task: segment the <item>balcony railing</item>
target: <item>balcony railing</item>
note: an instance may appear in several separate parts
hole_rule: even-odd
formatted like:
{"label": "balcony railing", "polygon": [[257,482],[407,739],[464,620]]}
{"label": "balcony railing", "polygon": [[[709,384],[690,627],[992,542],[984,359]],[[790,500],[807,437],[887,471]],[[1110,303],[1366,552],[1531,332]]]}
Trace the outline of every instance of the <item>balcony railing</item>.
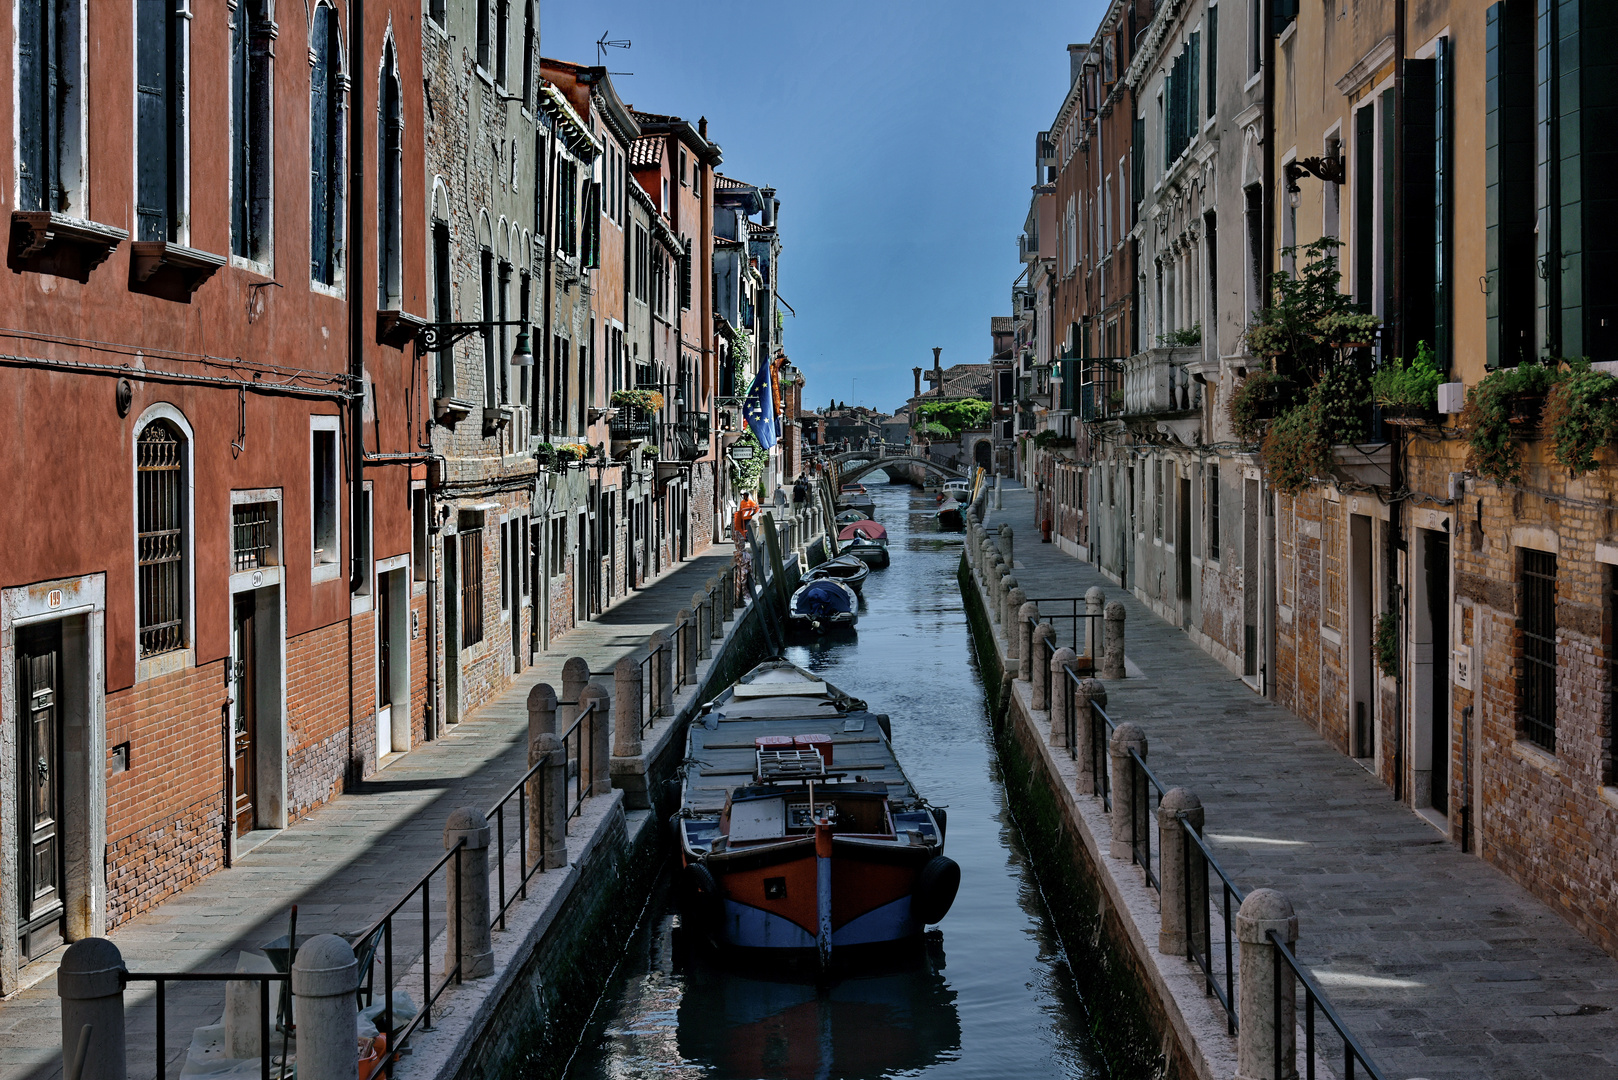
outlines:
{"label": "balcony railing", "polygon": [[620,408],[618,412],[609,422],[610,437],[615,441],[626,441],[649,438],[652,430],[652,421],[650,416],[639,408]]}
{"label": "balcony railing", "polygon": [[1123,416],[1125,395],[1124,380],[1126,362],[1119,358],[1092,358],[1070,362],[1079,364],[1077,411],[1084,422],[1099,422]]}
{"label": "balcony railing", "polygon": [[1201,407],[1201,386],[1192,379],[1186,365],[1202,360],[1201,347],[1152,349],[1130,358],[1125,362],[1123,415],[1145,415],[1190,411]]}
{"label": "balcony railing", "polygon": [[666,461],[693,461],[703,456],[709,449],[711,440],[711,420],[707,412],[688,416],[678,421],[664,422],[658,426],[657,444],[660,451],[660,459]]}

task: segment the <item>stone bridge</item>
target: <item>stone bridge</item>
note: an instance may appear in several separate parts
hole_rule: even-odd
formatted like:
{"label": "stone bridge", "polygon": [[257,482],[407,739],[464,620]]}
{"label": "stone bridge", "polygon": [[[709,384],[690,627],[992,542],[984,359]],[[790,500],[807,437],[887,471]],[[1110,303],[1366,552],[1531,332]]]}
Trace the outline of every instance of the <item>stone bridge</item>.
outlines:
{"label": "stone bridge", "polygon": [[967,473],[907,452],[894,450],[884,446],[874,450],[855,450],[829,456],[826,460],[836,492],[842,485],[856,482],[871,471],[895,465],[915,465],[931,471],[945,479],[971,479]]}

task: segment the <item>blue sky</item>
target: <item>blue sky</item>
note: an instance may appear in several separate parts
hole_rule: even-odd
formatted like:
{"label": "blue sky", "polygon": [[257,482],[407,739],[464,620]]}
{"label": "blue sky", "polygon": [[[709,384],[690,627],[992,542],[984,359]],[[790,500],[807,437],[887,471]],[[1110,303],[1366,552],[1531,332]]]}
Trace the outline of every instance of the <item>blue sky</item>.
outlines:
{"label": "blue sky", "polygon": [[906,2],[834,0],[788,3],[687,0],[542,0],[540,44],[546,57],[595,63],[595,41],[605,31],[634,43],[628,51],[610,50],[608,64],[623,100],[648,111],[709,119],[709,135],[723,147],[725,174],[779,189],[783,246],[780,292],[798,314],[786,320],[786,352],[807,375],[806,400],[819,407],[833,397],[890,410],[910,396],[913,366],[931,364],[931,346],[943,346],[943,364],[987,360],[990,316],[1010,313],[1010,284],[1021,268],[1015,253],[1033,177],[1033,135],[1052,120],[1067,86],[1067,42],[1089,40],[1104,5],[1098,0],[1053,4],[1029,0]]}

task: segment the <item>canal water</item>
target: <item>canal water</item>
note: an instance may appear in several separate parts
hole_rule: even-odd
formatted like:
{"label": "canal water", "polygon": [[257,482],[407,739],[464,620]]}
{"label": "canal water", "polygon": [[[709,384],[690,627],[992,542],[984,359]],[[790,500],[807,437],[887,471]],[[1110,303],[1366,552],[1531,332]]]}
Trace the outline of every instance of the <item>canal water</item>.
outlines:
{"label": "canal water", "polygon": [[890,716],[895,752],[919,791],[950,813],[946,851],[962,868],[962,884],[953,908],[929,941],[924,958],[821,986],[808,977],[729,969],[716,958],[685,947],[666,890],[651,903],[567,1074],[571,1080],[685,1080],[865,1080],[878,1077],[991,1078],[1103,1077],[1101,1058],[1089,1038],[1085,1014],[1003,795],[985,701],[956,577],[962,535],[937,533],[932,514],[935,496],[906,485],[884,483],[877,472],[869,486],[890,537],[891,565],[867,578],[856,641],[789,649],[788,657]]}

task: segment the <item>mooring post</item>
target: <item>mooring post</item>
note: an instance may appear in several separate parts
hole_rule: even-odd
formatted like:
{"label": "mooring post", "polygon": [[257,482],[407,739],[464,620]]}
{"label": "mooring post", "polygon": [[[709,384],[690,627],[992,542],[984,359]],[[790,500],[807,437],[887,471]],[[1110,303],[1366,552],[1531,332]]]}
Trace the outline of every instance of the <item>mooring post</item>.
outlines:
{"label": "mooring post", "polygon": [[1188,873],[1186,826],[1192,828],[1200,836],[1204,822],[1204,811],[1198,797],[1186,787],[1175,787],[1164,793],[1158,809],[1159,844],[1160,922],[1159,951],[1165,955],[1187,956],[1189,934],[1194,931],[1188,924],[1188,915],[1196,920],[1196,930],[1200,931],[1200,915],[1206,908],[1205,884],[1206,874]]}
{"label": "mooring post", "polygon": [[297,1028],[297,1074],[300,1080],[351,1080],[358,1075],[359,1060],[356,1033],[358,1014],[357,989],[360,983],[357,959],[347,941],[333,934],[321,934],[299,947],[290,974]]}
{"label": "mooring post", "polygon": [[530,760],[536,763],[543,758],[546,764],[531,782],[528,798],[530,863],[543,857],[543,869],[557,869],[567,865],[566,815],[567,759],[562,742],[555,733],[541,733],[530,742]]}
{"label": "mooring post", "polygon": [[1049,663],[1050,725],[1049,742],[1052,747],[1065,747],[1067,743],[1066,732],[1068,710],[1074,705],[1066,691],[1067,670],[1075,655],[1072,650],[1064,647],[1056,650]]}
{"label": "mooring post", "polygon": [[610,724],[611,699],[609,691],[603,686],[593,683],[586,687],[581,696],[581,708],[595,705],[587,725],[588,731],[581,733],[588,739],[590,763],[591,797],[606,795],[611,789],[610,759],[611,749]]}
{"label": "mooring post", "polygon": [[1009,634],[1013,629],[1010,624],[1014,613],[1007,608],[1011,591],[1017,587],[1017,582],[1015,576],[1008,568],[1001,578],[997,601],[996,621],[1000,624],[1004,633]]}
{"label": "mooring post", "polygon": [[[1031,681],[1034,664],[1033,636],[1034,624],[1038,621],[1039,613],[1038,604],[1026,600],[1025,594],[1016,610],[1017,642],[1018,678],[1023,681]],[[1024,591],[1019,588],[1014,592],[1021,595]]]}
{"label": "mooring post", "polygon": [[1114,601],[1107,604],[1105,613],[1104,648],[1101,669],[1101,677],[1105,679],[1121,679],[1125,677],[1125,607],[1120,601]]}
{"label": "mooring post", "polygon": [[[263,984],[257,981],[235,980],[226,983],[223,1028],[224,1042],[223,1057],[237,1060],[261,1058],[264,1052],[262,1041],[264,1031]],[[240,973],[274,973],[276,968],[266,955],[243,952],[238,955],[236,971]],[[272,993],[279,995],[272,987]]]}
{"label": "mooring post", "polygon": [[1025,660],[1029,667],[1031,685],[1032,707],[1037,710],[1050,709],[1050,689],[1052,682],[1051,673],[1045,661],[1045,643],[1054,639],[1054,630],[1049,623],[1041,622],[1034,630],[1030,639],[1029,655]]}
{"label": "mooring post", "polygon": [[[1238,1014],[1241,1020],[1238,1035],[1236,1080],[1293,1080],[1297,1077],[1295,1025],[1295,976],[1290,964],[1277,963],[1276,948],[1269,936],[1271,931],[1291,949],[1298,937],[1298,920],[1290,900],[1278,890],[1263,888],[1252,891],[1241,905],[1235,919],[1236,935],[1240,943]],[[1276,1014],[1279,1003],[1279,1024]]]}
{"label": "mooring post", "polygon": [[124,983],[125,966],[118,947],[106,938],[86,938],[68,945],[57,972],[62,1042],[62,1076],[72,1080],[71,1071],[83,1045],[82,1076],[95,1080],[124,1080],[127,1076]]}
{"label": "mooring post", "polygon": [[639,757],[642,752],[641,732],[643,723],[642,708],[643,680],[639,663],[631,657],[625,656],[618,661],[614,670],[614,693],[615,705],[612,718],[613,733],[613,755],[620,757]]}
{"label": "mooring post", "polygon": [[1081,794],[1094,795],[1099,789],[1095,774],[1096,754],[1092,706],[1098,705],[1104,710],[1107,706],[1108,698],[1104,684],[1092,677],[1080,680],[1075,690],[1077,721],[1075,726],[1078,761],[1078,772],[1075,789]]}
{"label": "mooring post", "polygon": [[575,656],[565,661],[563,668],[559,719],[560,725],[559,731],[564,733],[570,730],[579,713],[578,699],[584,688],[588,683],[591,673],[588,661],[581,657]]}
{"label": "mooring post", "polygon": [[649,648],[653,658],[650,664],[652,683],[652,721],[663,715],[670,707],[673,695],[672,690],[673,667],[674,661],[671,636],[661,628],[650,635]]}
{"label": "mooring post", "polygon": [[527,697],[528,728],[530,739],[541,733],[555,733],[558,707],[558,698],[555,689],[547,683],[538,683],[531,688]]}
{"label": "mooring post", "polygon": [[[486,816],[471,807],[462,807],[451,812],[445,825],[443,842],[446,851],[453,850],[459,841],[465,843],[459,854],[448,862],[446,897],[446,949],[442,971],[448,971],[456,962],[458,948],[463,980],[491,975],[494,971],[489,911],[489,852],[490,828]],[[459,938],[457,942],[457,919],[459,923]]]}
{"label": "mooring post", "polygon": [[1009,567],[1015,568],[1014,553],[1014,531],[1008,523],[1000,525],[1001,544],[1006,562]]}
{"label": "mooring post", "polygon": [[1127,859],[1131,857],[1135,831],[1150,828],[1150,818],[1145,809],[1145,796],[1137,797],[1134,789],[1140,786],[1135,781],[1131,750],[1144,759],[1147,753],[1147,741],[1141,728],[1132,722],[1124,722],[1115,728],[1109,740],[1108,748],[1111,759],[1111,839],[1109,851],[1112,858]]}
{"label": "mooring post", "polygon": [[1085,655],[1091,658],[1094,667],[1099,667],[1101,644],[1101,622],[1104,616],[1105,602],[1104,591],[1098,586],[1092,586],[1085,594],[1086,611],[1084,649]]}
{"label": "mooring post", "polygon": [[1023,604],[1027,603],[1027,595],[1013,577],[1011,586],[1007,591],[1004,603],[1004,614],[1003,619],[1007,640],[1008,656],[1013,659],[1019,659],[1017,649],[1020,644],[1017,616]]}

